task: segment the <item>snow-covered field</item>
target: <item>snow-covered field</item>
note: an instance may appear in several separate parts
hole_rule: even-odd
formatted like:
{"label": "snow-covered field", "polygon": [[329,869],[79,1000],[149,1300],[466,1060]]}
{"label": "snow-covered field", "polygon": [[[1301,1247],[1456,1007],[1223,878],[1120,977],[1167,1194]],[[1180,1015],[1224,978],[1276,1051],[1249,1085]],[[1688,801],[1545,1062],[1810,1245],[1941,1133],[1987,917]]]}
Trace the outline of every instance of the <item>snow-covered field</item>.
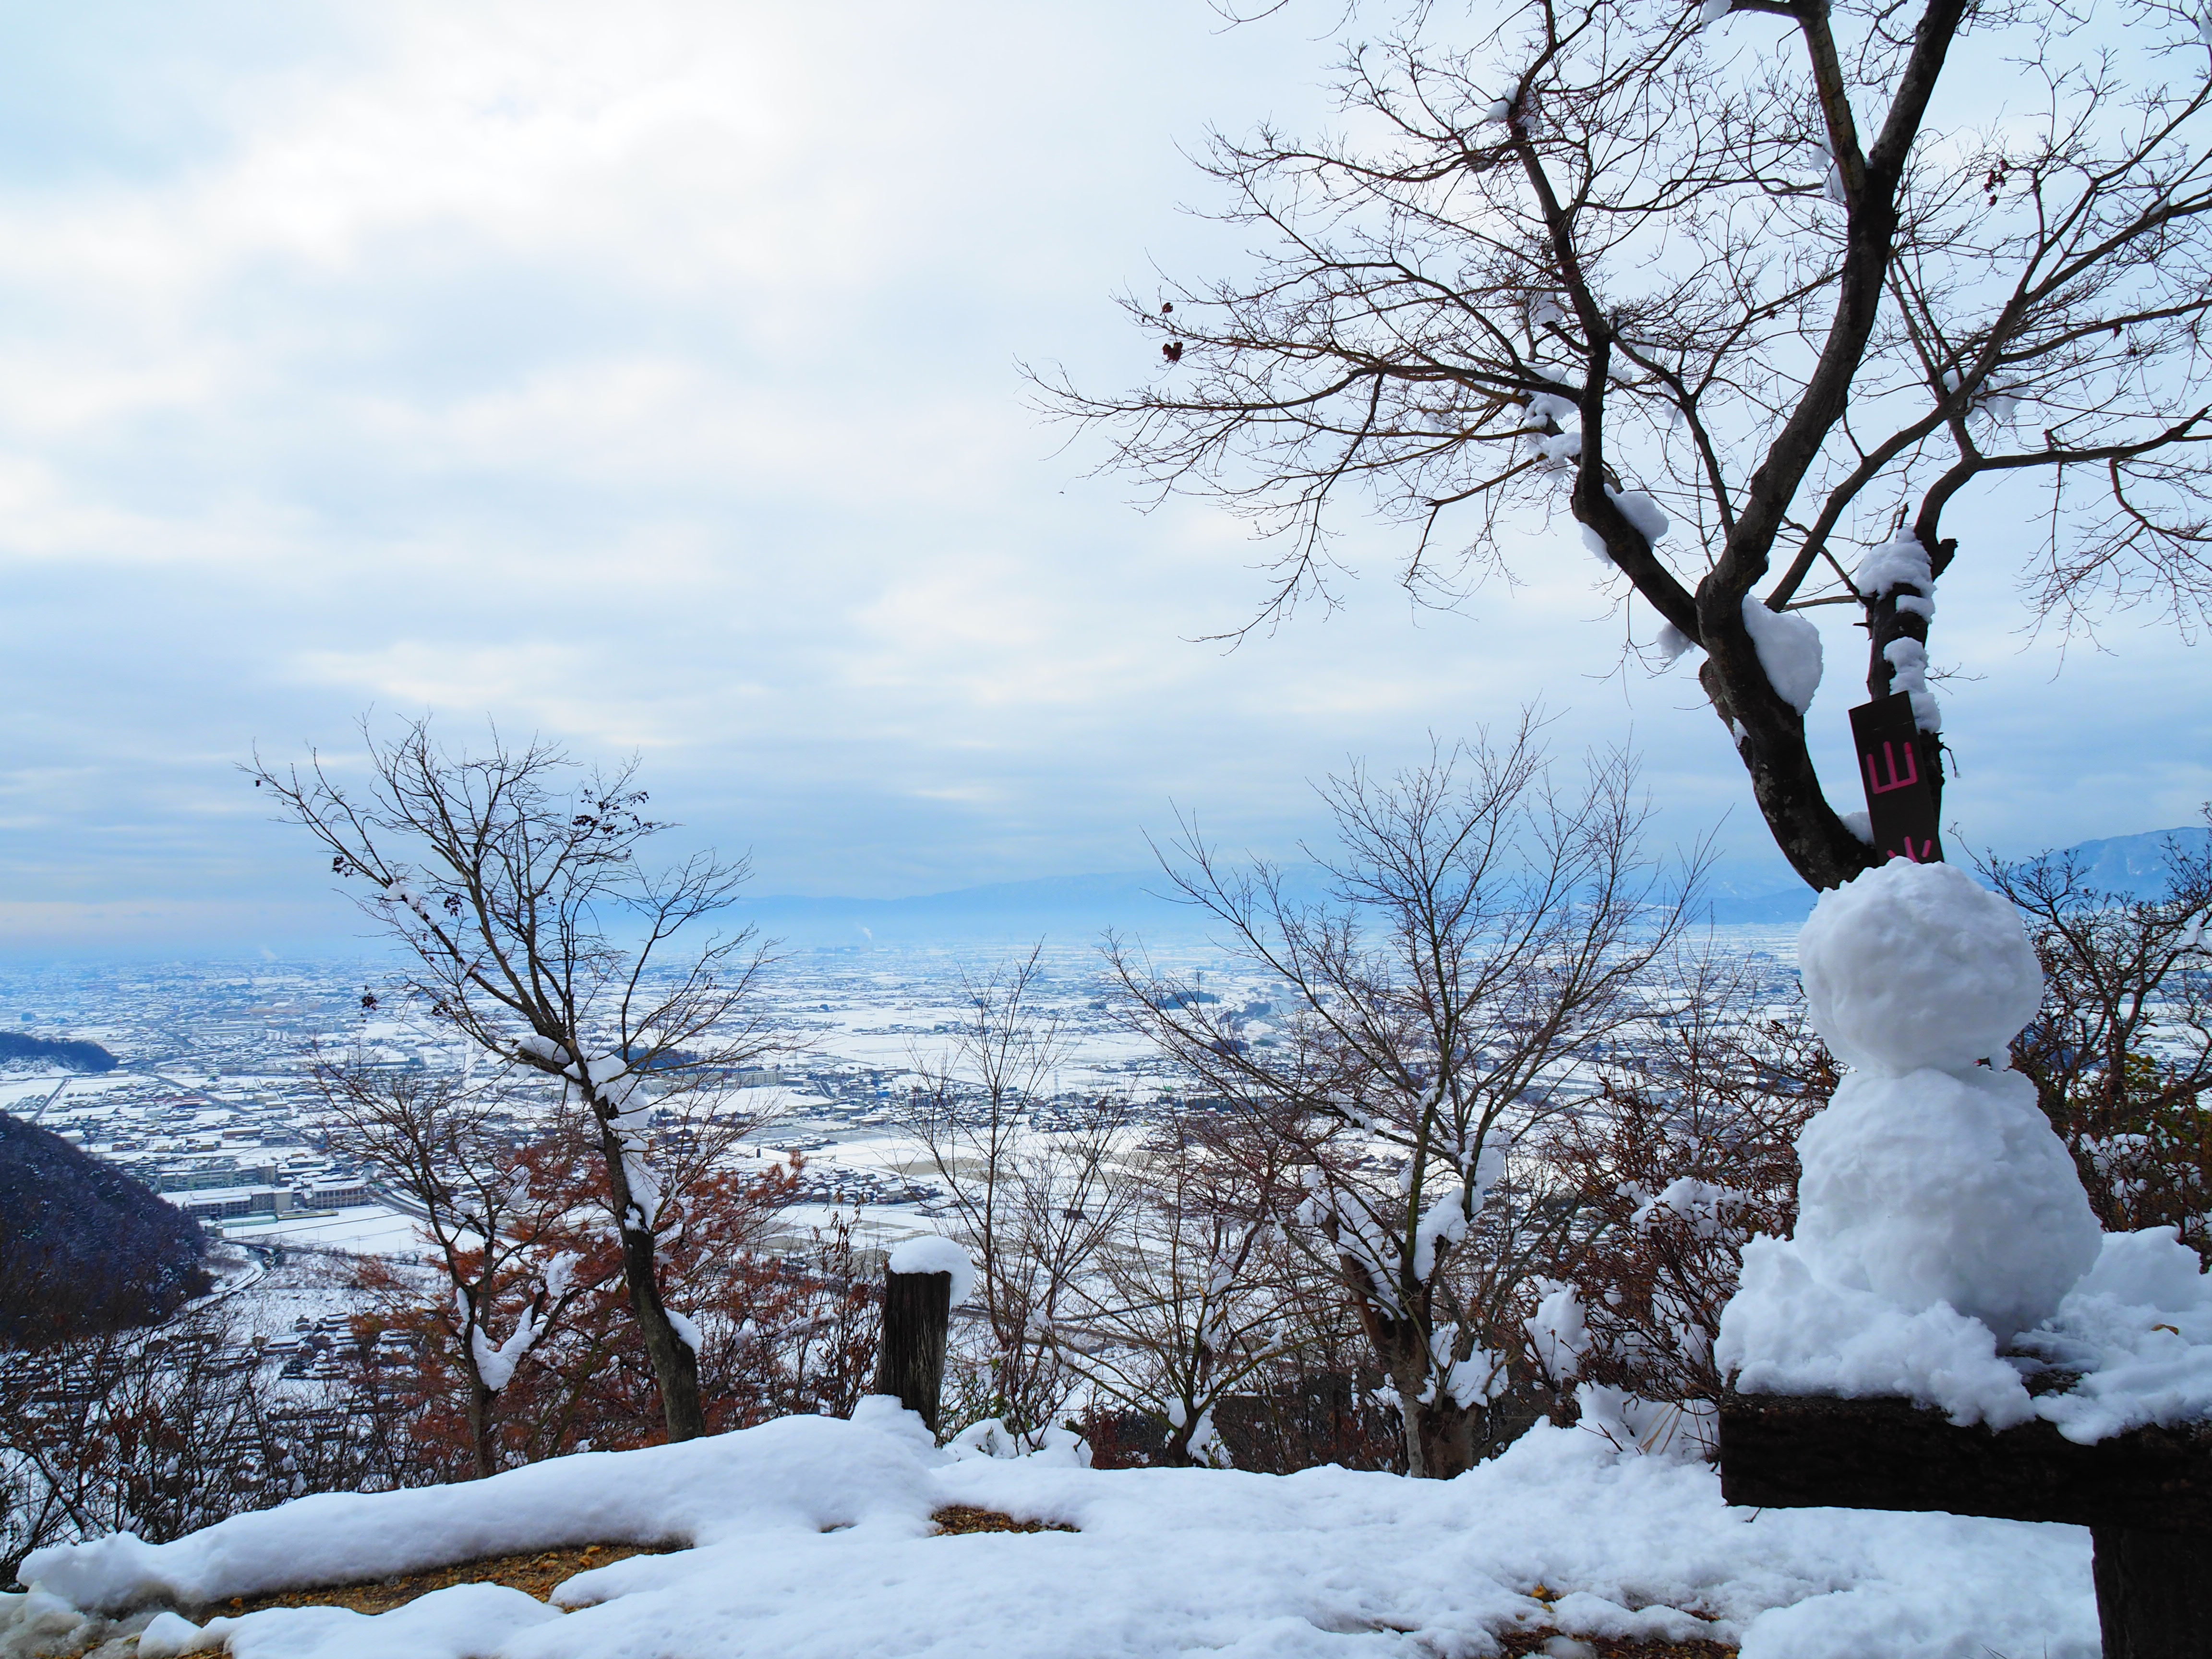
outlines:
{"label": "snow-covered field", "polygon": [[[1931,1515],[1730,1510],[1704,1464],[1615,1449],[1593,1432],[1540,1426],[1499,1459],[1446,1483],[1322,1468],[1285,1477],[1209,1470],[1090,1470],[1065,1450],[1020,1460],[951,1457],[890,1401],[868,1401],[855,1422],[797,1418],[687,1444],[554,1460],[467,1485],[368,1496],[326,1495],[234,1519],[165,1547],[120,1537],[36,1553],[25,1566],[30,1596],[0,1598],[0,1656],[29,1653],[35,1640],[106,1633],[93,1618],[162,1600],[185,1608],[277,1587],[374,1578],[441,1563],[593,1540],[689,1545],[577,1575],[545,1607],[519,1591],[478,1584],[436,1591],[380,1617],[329,1608],[264,1610],[234,1619],[137,1618],[142,1659],[226,1649],[238,1659],[817,1659],[939,1656],[945,1659],[1097,1659],[1203,1653],[1222,1659],[1493,1654],[1501,1632],[1553,1628],[1570,1634],[1740,1641],[1746,1659],[2091,1659],[2099,1650],[2085,1530]],[[1077,1526],[1074,1533],[930,1536],[933,1510],[956,1502]]]}
{"label": "snow-covered field", "polygon": [[334,1211],[276,1217],[263,1215],[230,1218],[222,1224],[229,1239],[260,1244],[277,1243],[312,1245],[365,1255],[412,1253],[424,1247],[419,1222],[412,1217],[379,1204],[349,1206]]}

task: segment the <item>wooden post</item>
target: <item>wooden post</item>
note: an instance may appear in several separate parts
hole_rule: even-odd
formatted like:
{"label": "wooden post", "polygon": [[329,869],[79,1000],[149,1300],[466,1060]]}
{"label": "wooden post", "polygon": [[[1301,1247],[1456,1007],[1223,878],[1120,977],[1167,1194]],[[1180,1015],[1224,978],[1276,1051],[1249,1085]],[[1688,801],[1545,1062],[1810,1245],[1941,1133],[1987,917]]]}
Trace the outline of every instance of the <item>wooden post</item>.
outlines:
{"label": "wooden post", "polygon": [[916,1413],[933,1434],[937,1431],[949,1327],[951,1277],[948,1272],[905,1273],[885,1272],[881,1342],[873,1392],[897,1397],[905,1407]]}
{"label": "wooden post", "polygon": [[2194,1659],[2212,1650],[2212,1536],[2100,1526],[2094,1529],[2094,1572],[2104,1659]]}

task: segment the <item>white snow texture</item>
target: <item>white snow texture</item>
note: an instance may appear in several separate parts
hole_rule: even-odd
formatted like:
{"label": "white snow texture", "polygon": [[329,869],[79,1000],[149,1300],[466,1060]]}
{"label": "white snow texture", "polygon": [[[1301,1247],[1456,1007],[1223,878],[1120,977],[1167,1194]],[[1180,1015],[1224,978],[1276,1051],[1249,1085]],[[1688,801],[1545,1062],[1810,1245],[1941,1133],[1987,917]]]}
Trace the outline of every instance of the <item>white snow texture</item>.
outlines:
{"label": "white snow texture", "polygon": [[1795,1253],[1814,1280],[1835,1289],[1869,1292],[1906,1316],[1938,1306],[1983,1324],[2000,1343],[2048,1318],[2097,1258],[2100,1233],[2069,1154],[2038,1106],[2033,1085],[2005,1066],[2008,1043],[2036,1012],[2044,984],[2038,960],[2014,907],[1954,866],[1896,860],[1822,896],[1800,935],[1799,963],[1812,1020],[1834,1054],[1854,1068],[1798,1139],[1801,1174]]}
{"label": "white snow texture", "polygon": [[[948,1458],[895,1402],[875,1400],[848,1422],[809,1417],[635,1452],[574,1455],[447,1487],[305,1498],[157,1547],[125,1537],[38,1553],[24,1569],[33,1594],[0,1597],[0,1654],[69,1650],[15,1640],[151,1598],[188,1607],[288,1586],[381,1577],[452,1561],[597,1540],[692,1546],[581,1573],[556,1589],[553,1607],[494,1585],[442,1589],[375,1618],[331,1608],[273,1608],[206,1623],[166,1616],[141,1638],[145,1659],[225,1649],[237,1659],[852,1659],[972,1654],[979,1659],[1352,1658],[1491,1654],[1498,1633],[1549,1622],[1577,1637],[1738,1641],[1747,1659],[1972,1659],[1987,1650],[2059,1659],[2094,1659],[2098,1650],[2087,1530],[1930,1514],[1729,1510],[1702,1462],[1619,1451],[1595,1432],[1539,1425],[1501,1457],[1449,1482],[1320,1468],[1287,1477],[1201,1469],[1092,1470],[1060,1456]],[[932,1510],[953,1502],[1078,1526],[1075,1533],[930,1537]],[[1548,1612],[1528,1594],[1541,1583],[1558,1596]]]}
{"label": "white snow texture", "polygon": [[1854,1072],[1800,1136],[1800,1209],[1794,1243],[1813,1275],[1833,1286],[1871,1291],[1896,1309],[1914,1314],[1942,1304],[1984,1325],[2000,1342],[2046,1319],[2097,1259],[2101,1236],[2071,1158],[2038,1105],[2033,1085],[2015,1073],[1981,1069],[1976,1075],[1925,1070],[1895,1077]]}
{"label": "white snow texture", "polygon": [[1863,599],[1875,600],[1899,588],[1907,588],[1924,597],[1932,594],[1933,584],[1929,556],[1916,536],[1906,531],[1887,544],[1870,551],[1852,573],[1851,584]]}
{"label": "white snow texture", "polygon": [[[1638,490],[1616,491],[1607,488],[1607,494],[1632,526],[1654,547],[1668,535],[1672,523],[1664,510],[1650,495]],[[1613,565],[1613,556],[1601,535],[1587,525],[1579,527],[1584,547],[1607,566]],[[1571,412],[1574,405],[1565,404]],[[1550,400],[1565,404],[1564,399]]]}
{"label": "white snow texture", "polygon": [[1802,714],[1808,708],[1820,684],[1823,670],[1822,641],[1816,625],[1801,615],[1772,611],[1754,596],[1746,596],[1741,611],[1761,666],[1778,695]]}
{"label": "white snow texture", "polygon": [[2014,907],[1952,866],[1896,861],[1820,896],[1799,937],[1798,960],[1812,1021],[1836,1056],[1856,1070],[1893,1077],[1928,1067],[1960,1073],[1988,1058],[2002,1061],[2010,1039],[2034,1016],[2044,988],[2039,965]]}
{"label": "white snow texture", "polygon": [[975,1271],[967,1251],[952,1239],[927,1235],[909,1237],[895,1245],[887,1260],[888,1270],[898,1273],[945,1273],[951,1275],[951,1304],[957,1307],[965,1304],[974,1287]]}

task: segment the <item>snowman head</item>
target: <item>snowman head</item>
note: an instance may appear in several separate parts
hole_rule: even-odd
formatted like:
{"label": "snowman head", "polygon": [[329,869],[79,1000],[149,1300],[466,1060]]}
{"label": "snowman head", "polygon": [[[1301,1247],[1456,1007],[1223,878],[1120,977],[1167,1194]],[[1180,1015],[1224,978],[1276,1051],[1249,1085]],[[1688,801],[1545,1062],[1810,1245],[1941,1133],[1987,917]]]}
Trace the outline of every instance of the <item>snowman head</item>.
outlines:
{"label": "snowman head", "polygon": [[1894,860],[1820,896],[1799,939],[1799,963],[1814,1024],[1837,1057],[1857,1070],[1893,1077],[1924,1067],[1965,1073],[1984,1059],[2002,1068],[2010,1041],[2035,1014],[2044,988],[2039,964],[2014,906],[1953,866]]}

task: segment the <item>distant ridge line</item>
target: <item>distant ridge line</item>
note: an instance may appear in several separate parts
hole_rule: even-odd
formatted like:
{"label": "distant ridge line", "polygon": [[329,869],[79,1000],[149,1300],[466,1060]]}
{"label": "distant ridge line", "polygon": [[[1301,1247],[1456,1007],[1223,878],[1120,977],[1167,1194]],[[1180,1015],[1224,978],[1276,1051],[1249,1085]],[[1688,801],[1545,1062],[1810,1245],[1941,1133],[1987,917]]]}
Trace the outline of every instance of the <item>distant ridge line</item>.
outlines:
{"label": "distant ridge line", "polygon": [[[1200,908],[1162,896],[1173,889],[1165,873],[1153,870],[1097,872],[996,883],[891,899],[769,895],[741,901],[737,909],[765,933],[796,945],[864,945],[991,939],[1091,938],[1109,928],[1158,937],[1194,938],[1218,926]],[[2160,890],[2169,840],[2201,849],[2212,830],[2197,825],[2085,841],[2062,851],[2081,857],[2091,885],[2134,896],[2148,896]],[[1777,925],[1800,921],[1809,914],[1815,895],[1798,885],[1749,892],[1724,878],[1701,907],[1701,919],[1716,925]],[[1289,886],[1298,898],[1322,898],[1320,872],[1307,865],[1287,872]]]}

